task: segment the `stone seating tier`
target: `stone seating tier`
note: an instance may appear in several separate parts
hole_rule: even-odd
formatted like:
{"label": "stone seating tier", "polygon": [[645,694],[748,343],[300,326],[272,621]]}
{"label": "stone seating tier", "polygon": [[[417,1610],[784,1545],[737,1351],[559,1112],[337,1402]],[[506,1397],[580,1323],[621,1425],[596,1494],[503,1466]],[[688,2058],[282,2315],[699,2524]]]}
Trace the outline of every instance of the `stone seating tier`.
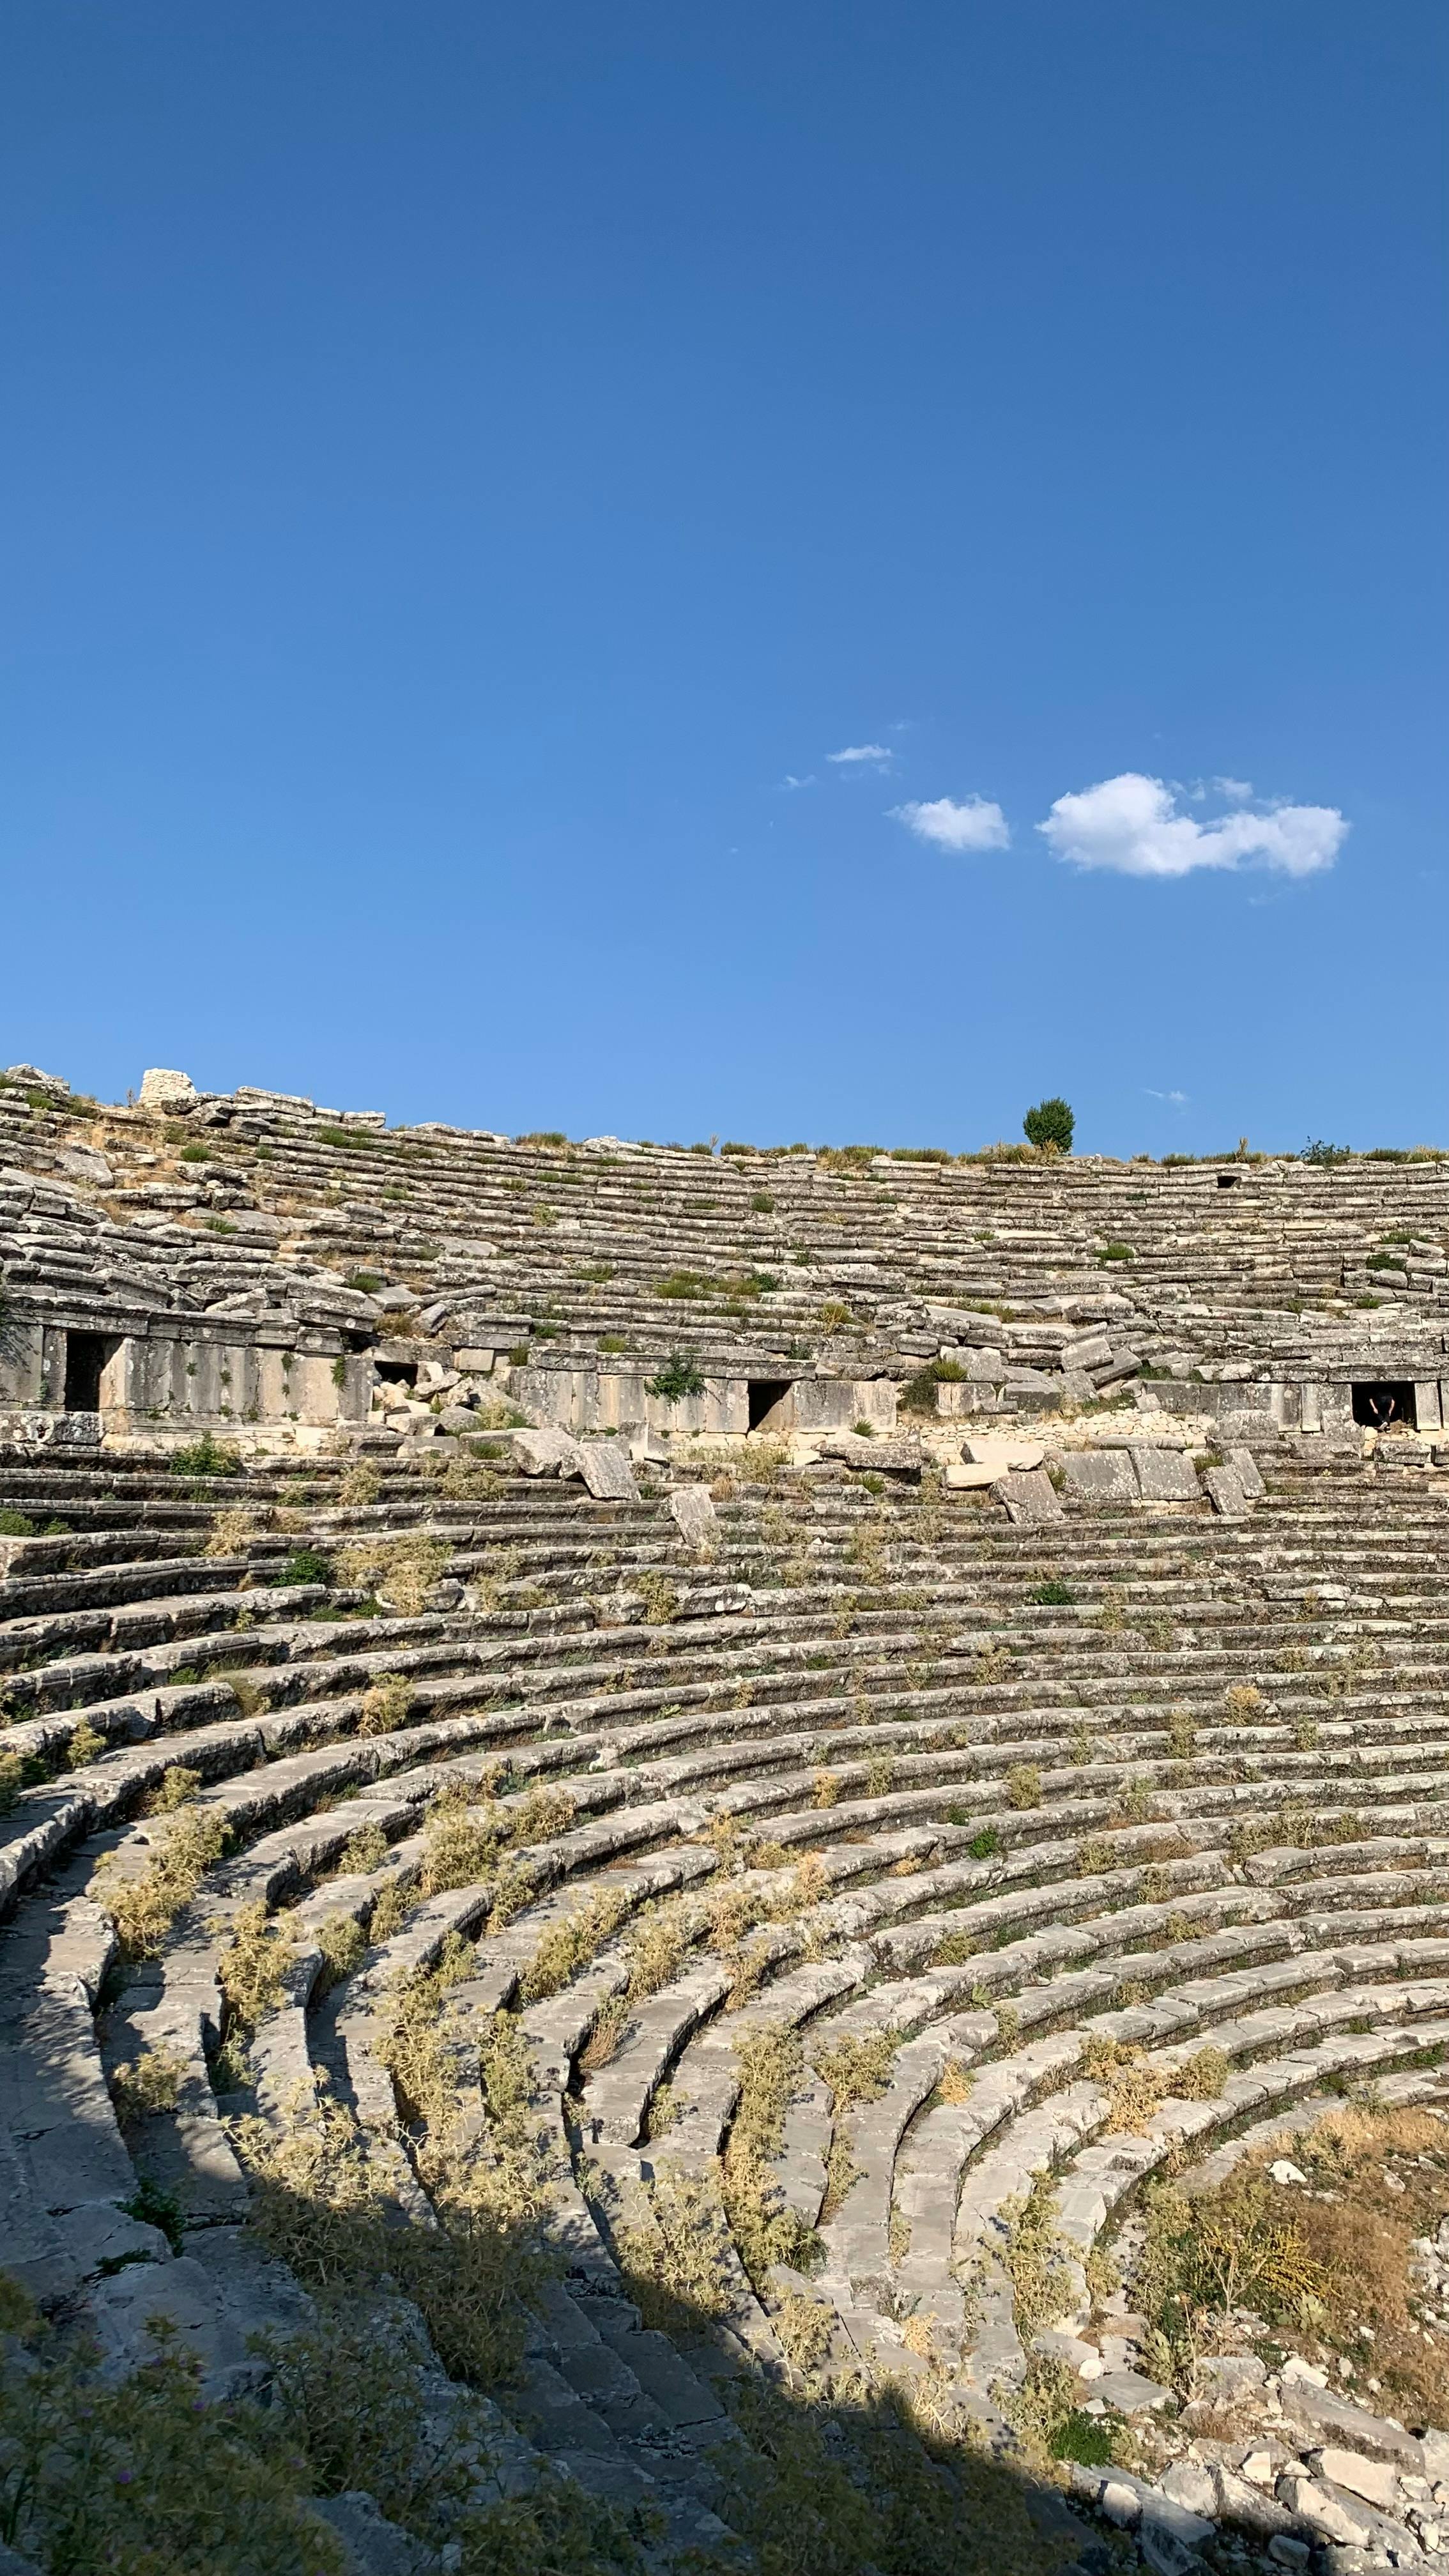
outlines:
{"label": "stone seating tier", "polygon": [[[258,2144],[326,2101],[355,2124],[402,2217],[428,2222],[429,2132],[389,2071],[397,1981],[461,1960],[437,2007],[459,2130],[488,2146],[491,2112],[481,2064],[499,2017],[522,2038],[563,2268],[530,2326],[524,2385],[498,2399],[520,2453],[563,2460],[599,2497],[650,2500],[681,2547],[713,2528],[725,2357],[789,2375],[801,2298],[824,2310],[830,2371],[937,2372],[962,2411],[990,2414],[1027,2365],[1003,2260],[1011,2206],[1048,2159],[1077,2273],[1177,2141],[1215,2139],[1340,2080],[1390,2075],[1449,2037],[1445,1496],[1439,1476],[1278,1448],[1252,1517],[1066,1497],[1059,1520],[1013,1526],[986,1496],[872,1486],[839,1464],[723,1476],[708,1561],[671,1512],[668,1470],[644,1468],[634,1503],[492,1468],[464,1495],[411,1459],[381,1459],[372,1500],[342,1499],[346,1458],[270,1464],[208,1483],[153,1460],[13,1449],[0,1458],[0,1510],[26,1517],[0,1581],[0,1675],[12,1761],[0,1859],[10,2269],[47,2303],[85,2302],[109,2351],[139,2358],[147,2314],[174,2313],[220,2386],[244,2366],[245,2330],[296,2315],[296,2291],[254,2243],[247,2216]],[[682,2345],[639,2321],[658,2213],[699,2188],[721,2216],[721,2304]],[[215,1856],[145,1956],[118,1947],[123,1890],[153,1873],[179,1818],[217,1827]],[[1122,2136],[1082,2053],[1104,2037],[1140,2050],[1162,2099],[1141,2137]],[[788,2110],[760,2165],[740,2167],[733,2144],[761,2038],[786,2054]],[[728,2219],[740,2175],[819,2246],[808,2277]],[[260,1920],[284,1970],[250,2027],[227,1998],[232,1948]],[[838,2101],[829,2078],[844,2046],[881,2049],[875,2090]],[[1211,2043],[1228,2069],[1212,2099],[1173,2095],[1173,2073]],[[437,1885],[449,1818],[489,1829]],[[395,1600],[388,1565],[423,1544],[423,1591]],[[137,2102],[130,2069],[164,2064],[174,2098]],[[180,2214],[175,2244],[147,2218],[144,2186]],[[904,2333],[911,2315],[934,2319],[930,2365]]]}

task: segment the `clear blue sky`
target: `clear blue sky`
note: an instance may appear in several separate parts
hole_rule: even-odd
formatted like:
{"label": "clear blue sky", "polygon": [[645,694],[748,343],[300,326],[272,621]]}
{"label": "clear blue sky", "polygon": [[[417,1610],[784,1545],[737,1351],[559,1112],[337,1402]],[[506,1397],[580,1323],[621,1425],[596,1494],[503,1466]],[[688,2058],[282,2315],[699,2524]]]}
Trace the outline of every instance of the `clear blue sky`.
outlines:
{"label": "clear blue sky", "polygon": [[976,1143],[1015,1133],[1030,1100],[1065,1091],[1088,1150],[1446,1140],[1444,115],[1449,22],[1441,0],[929,0],[929,5],[495,6],[488,0],[9,0],[0,16],[0,467],[5,497],[0,583],[0,1063],[27,1059],[116,1098],[153,1062],[413,1118],[676,1138]]}

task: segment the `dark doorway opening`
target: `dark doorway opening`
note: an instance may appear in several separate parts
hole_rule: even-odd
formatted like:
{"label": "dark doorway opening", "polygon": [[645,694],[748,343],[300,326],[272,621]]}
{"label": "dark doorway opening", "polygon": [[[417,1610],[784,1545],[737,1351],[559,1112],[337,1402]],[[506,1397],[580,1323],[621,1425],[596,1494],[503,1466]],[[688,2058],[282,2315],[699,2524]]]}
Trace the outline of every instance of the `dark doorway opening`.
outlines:
{"label": "dark doorway opening", "polygon": [[1383,1430],[1390,1426],[1415,1428],[1416,1424],[1415,1388],[1412,1382],[1402,1381],[1355,1382],[1352,1389],[1353,1418],[1356,1424]]}
{"label": "dark doorway opening", "polygon": [[1231,1189],[1238,1186],[1241,1176],[1238,1172],[1220,1170],[1216,1175],[1217,1187],[1221,1189]]}
{"label": "dark doorway opening", "polygon": [[748,1384],[748,1428],[752,1431],[760,1428],[773,1408],[791,1392],[792,1381],[750,1380]]}
{"label": "dark doorway opening", "polygon": [[419,1365],[415,1362],[389,1362],[376,1362],[376,1377],[380,1384],[404,1387],[411,1390],[416,1387]]}
{"label": "dark doorway opening", "polygon": [[119,1337],[71,1330],[67,1332],[64,1396],[64,1409],[68,1412],[96,1412],[100,1410],[102,1372],[120,1346]]}

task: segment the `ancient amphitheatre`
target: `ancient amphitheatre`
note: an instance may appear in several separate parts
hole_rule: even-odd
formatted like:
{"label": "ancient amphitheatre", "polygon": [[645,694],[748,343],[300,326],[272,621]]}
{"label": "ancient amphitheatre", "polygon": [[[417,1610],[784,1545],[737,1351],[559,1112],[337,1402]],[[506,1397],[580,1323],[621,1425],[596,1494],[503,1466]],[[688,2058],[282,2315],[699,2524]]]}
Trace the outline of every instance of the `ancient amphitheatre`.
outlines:
{"label": "ancient amphitheatre", "polygon": [[0,1081],[0,1617],[7,2379],[0,2568],[852,2570],[1419,2565],[1449,2538],[1449,2143],[1445,1637],[1449,1526],[1449,1161],[1427,1153],[1192,1162],[505,1139],[148,1074],[136,1104],[107,1108],[21,1066]]}

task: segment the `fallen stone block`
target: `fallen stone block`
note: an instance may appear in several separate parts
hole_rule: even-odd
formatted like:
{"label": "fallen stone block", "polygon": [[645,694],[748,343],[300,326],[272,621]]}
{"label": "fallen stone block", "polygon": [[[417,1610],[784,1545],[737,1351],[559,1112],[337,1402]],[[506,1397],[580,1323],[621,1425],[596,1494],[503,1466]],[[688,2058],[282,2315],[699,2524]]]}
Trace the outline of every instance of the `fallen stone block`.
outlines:
{"label": "fallen stone block", "polygon": [[1381,2460],[1372,2460],[1338,2446],[1329,2446],[1310,2455],[1310,2464],[1316,2476],[1385,2511],[1392,2511],[1397,2499],[1398,2475],[1394,2464]]}
{"label": "fallen stone block", "polygon": [[[1364,2456],[1392,2461],[1413,2474],[1439,2476],[1441,2469],[1429,2465],[1428,2444],[1395,2424],[1286,2369],[1281,2382],[1280,2404],[1285,2415],[1297,2424],[1334,2440],[1337,2444]],[[1439,2435],[1433,2437],[1449,2455],[1449,2436]]]}
{"label": "fallen stone block", "polygon": [[1256,1502],[1263,1499],[1267,1489],[1251,1450],[1242,1444],[1229,1449],[1226,1454],[1227,1463],[1236,1473],[1249,1501]]}
{"label": "fallen stone block", "polygon": [[1109,1335],[1094,1330],[1064,1344],[1061,1355],[1063,1370],[1090,1373],[1093,1369],[1109,1365],[1113,1347]]}
{"label": "fallen stone block", "polygon": [[1094,1386],[1098,1390],[1135,1374],[1141,1366],[1140,1355],[1128,1346],[1117,1346],[1111,1353],[1107,1361],[1089,1370]]}
{"label": "fallen stone block", "polygon": [[1214,1511],[1225,1518],[1246,1518],[1251,1511],[1251,1504],[1235,1468],[1225,1465],[1204,1470],[1202,1481]]}
{"label": "fallen stone block", "polygon": [[591,1440],[578,1443],[579,1469],[588,1491],[593,1498],[636,1503],[641,1499],[627,1446],[623,1441]]}
{"label": "fallen stone block", "polygon": [[683,1536],[689,1543],[702,1550],[713,1547],[718,1541],[719,1523],[712,1496],[707,1486],[701,1483],[680,1487],[670,1494],[668,1506],[669,1512]]}
{"label": "fallen stone block", "polygon": [[1172,2390],[1134,2370],[1126,2368],[1107,2372],[1095,2382],[1092,2393],[1124,2416],[1154,2411],[1172,2401]]}
{"label": "fallen stone block", "polygon": [[837,1459],[854,1469],[918,1478],[922,1472],[923,1454],[918,1440],[910,1436],[890,1439],[871,1438],[851,1433],[827,1433],[820,1437],[818,1445],[822,1457]]}
{"label": "fallen stone block", "polygon": [[972,1434],[962,1442],[961,1457],[966,1463],[980,1468],[988,1468],[997,1476],[1013,1471],[1029,1472],[1043,1465],[1045,1452],[1042,1441],[1029,1438],[1014,1438],[1007,1434],[987,1434]]}
{"label": "fallen stone block", "polygon": [[476,1434],[480,1428],[476,1409],[461,1405],[447,1405],[436,1416],[437,1427],[443,1433],[453,1435]]}
{"label": "fallen stone block", "polygon": [[514,1430],[509,1435],[512,1462],[521,1472],[530,1476],[554,1475],[567,1479],[584,1474],[580,1445],[567,1434],[553,1427],[539,1429]]}
{"label": "fallen stone block", "polygon": [[399,2525],[384,2518],[372,2496],[363,2490],[347,2490],[334,2497],[311,2500],[311,2511],[325,2524],[347,2553],[347,2576],[421,2576],[432,2555]]}
{"label": "fallen stone block", "polygon": [[73,1146],[63,1151],[60,1157],[60,1169],[69,1177],[107,1188],[112,1185],[114,1178],[112,1167],[105,1155],[96,1149],[84,1146]]}
{"label": "fallen stone block", "polygon": [[1064,1451],[1061,1460],[1067,1491],[1076,1499],[1099,1503],[1136,1501],[1138,1494],[1138,1484],[1129,1455],[1121,1450]]}
{"label": "fallen stone block", "polygon": [[964,1367],[967,1380],[977,1384],[984,1383],[999,1385],[1004,1382],[1008,1374],[1006,1362],[1000,1347],[971,1345],[964,1348],[960,1356],[960,1364]]}
{"label": "fallen stone block", "polygon": [[1038,1469],[1028,1472],[1012,1471],[996,1480],[991,1489],[995,1498],[1002,1503],[1013,1523],[1033,1524],[1055,1521],[1064,1517],[1063,1506],[1044,1469]]}
{"label": "fallen stone block", "polygon": [[1179,1450],[1144,1443],[1133,1445],[1128,1452],[1143,1501],[1180,1502],[1198,1501],[1200,1493],[1196,1472],[1191,1459]]}

